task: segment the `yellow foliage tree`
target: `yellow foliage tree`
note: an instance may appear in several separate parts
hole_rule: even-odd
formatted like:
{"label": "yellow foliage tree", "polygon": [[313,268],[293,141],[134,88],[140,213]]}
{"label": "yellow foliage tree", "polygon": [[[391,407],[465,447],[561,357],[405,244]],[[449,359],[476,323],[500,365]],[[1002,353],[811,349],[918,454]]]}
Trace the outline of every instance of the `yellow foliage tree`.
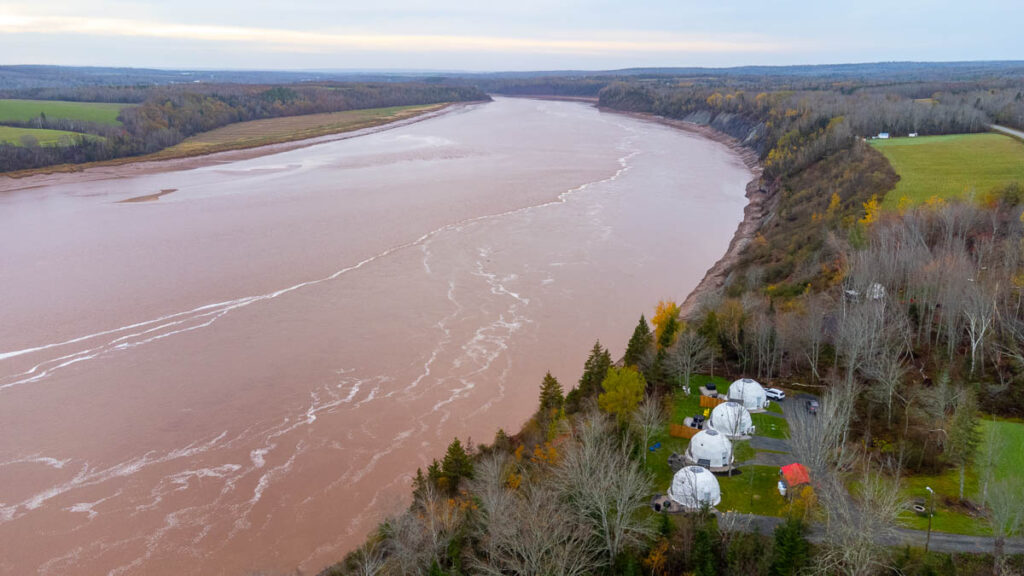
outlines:
{"label": "yellow foliage tree", "polygon": [[900,215],[904,215],[909,209],[911,205],[911,199],[905,195],[900,197],[897,205],[897,209]]}
{"label": "yellow foliage tree", "polygon": [[860,221],[862,224],[869,225],[877,221],[880,213],[880,203],[876,193],[866,202],[862,204],[865,210],[865,215]]}
{"label": "yellow foliage tree", "polygon": [[833,192],[831,196],[829,205],[825,214],[830,218],[834,217],[838,210],[841,202],[841,198],[837,192]]}
{"label": "yellow foliage tree", "polygon": [[635,368],[629,366],[621,368],[611,367],[602,383],[603,392],[598,397],[598,406],[607,413],[616,415],[622,421],[626,421],[643,398],[646,387],[646,382],[644,378]]}
{"label": "yellow foliage tree", "polygon": [[932,210],[937,210],[942,208],[945,204],[945,200],[937,195],[932,195],[925,203],[926,207]]}
{"label": "yellow foliage tree", "polygon": [[661,336],[672,317],[678,320],[680,312],[680,306],[673,301],[659,301],[654,315],[651,320],[655,327],[655,342],[660,342]]}

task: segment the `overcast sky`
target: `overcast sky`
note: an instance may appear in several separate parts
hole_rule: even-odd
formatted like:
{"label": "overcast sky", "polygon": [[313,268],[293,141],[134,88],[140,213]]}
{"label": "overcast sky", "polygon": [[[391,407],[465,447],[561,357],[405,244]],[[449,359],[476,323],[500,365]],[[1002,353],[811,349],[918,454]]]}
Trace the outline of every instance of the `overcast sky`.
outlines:
{"label": "overcast sky", "polygon": [[172,68],[488,70],[607,69],[640,66],[731,66],[753,64],[805,64],[910,60],[944,61],[1024,59],[1024,0],[885,0],[740,0],[646,0],[533,0],[456,2],[449,0],[350,1],[274,0],[38,0],[33,2],[0,0],[0,64],[56,64]]}

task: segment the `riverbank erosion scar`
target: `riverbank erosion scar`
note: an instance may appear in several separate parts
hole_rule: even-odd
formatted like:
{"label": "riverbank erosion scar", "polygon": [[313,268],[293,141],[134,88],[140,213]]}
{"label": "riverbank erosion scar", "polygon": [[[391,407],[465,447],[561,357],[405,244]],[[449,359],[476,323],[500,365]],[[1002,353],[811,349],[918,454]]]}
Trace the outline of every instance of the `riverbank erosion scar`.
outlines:
{"label": "riverbank erosion scar", "polygon": [[[742,254],[778,204],[778,185],[763,185],[762,180],[763,167],[756,151],[747,146],[740,140],[709,125],[691,121],[677,120],[651,114],[635,112],[624,112],[600,106],[603,111],[619,113],[697,134],[725,145],[737,154],[754,176],[746,186],[746,195],[748,202],[744,209],[744,216],[737,228],[724,255],[708,270],[702,279],[686,298],[681,307],[681,316],[689,317],[704,297],[720,290]],[[759,127],[752,127],[753,132]]]}

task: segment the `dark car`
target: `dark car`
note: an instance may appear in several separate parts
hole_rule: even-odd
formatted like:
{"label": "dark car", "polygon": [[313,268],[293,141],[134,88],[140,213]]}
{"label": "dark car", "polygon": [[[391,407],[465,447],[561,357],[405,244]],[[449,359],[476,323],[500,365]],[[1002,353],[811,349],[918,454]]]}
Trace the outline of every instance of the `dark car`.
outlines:
{"label": "dark car", "polygon": [[712,382],[708,382],[705,386],[705,389],[709,391],[716,391],[717,389],[716,384]]}
{"label": "dark car", "polygon": [[816,400],[807,400],[805,405],[808,412],[813,415],[816,415],[819,407],[819,402]]}
{"label": "dark car", "polygon": [[705,417],[702,415],[696,415],[692,418],[691,425],[692,427],[698,429],[702,429],[705,422]]}

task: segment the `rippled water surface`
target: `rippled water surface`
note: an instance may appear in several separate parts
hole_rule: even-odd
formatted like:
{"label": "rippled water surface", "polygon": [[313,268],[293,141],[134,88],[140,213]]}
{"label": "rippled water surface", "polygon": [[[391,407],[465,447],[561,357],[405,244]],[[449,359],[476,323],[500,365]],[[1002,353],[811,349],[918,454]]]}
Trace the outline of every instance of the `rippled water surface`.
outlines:
{"label": "rippled water surface", "polygon": [[[570,386],[578,377],[587,352],[597,337],[619,356],[639,314],[665,298],[683,299],[726,248],[741,216],[748,170],[726,147],[677,130],[571,103],[502,99],[376,134],[197,169],[0,191],[0,574],[239,574],[301,570],[311,574],[340,557],[382,518],[407,506],[410,473],[441,453],[453,436],[488,442],[498,427],[514,431],[532,411],[545,370]],[[170,190],[155,201],[121,202]]]}

